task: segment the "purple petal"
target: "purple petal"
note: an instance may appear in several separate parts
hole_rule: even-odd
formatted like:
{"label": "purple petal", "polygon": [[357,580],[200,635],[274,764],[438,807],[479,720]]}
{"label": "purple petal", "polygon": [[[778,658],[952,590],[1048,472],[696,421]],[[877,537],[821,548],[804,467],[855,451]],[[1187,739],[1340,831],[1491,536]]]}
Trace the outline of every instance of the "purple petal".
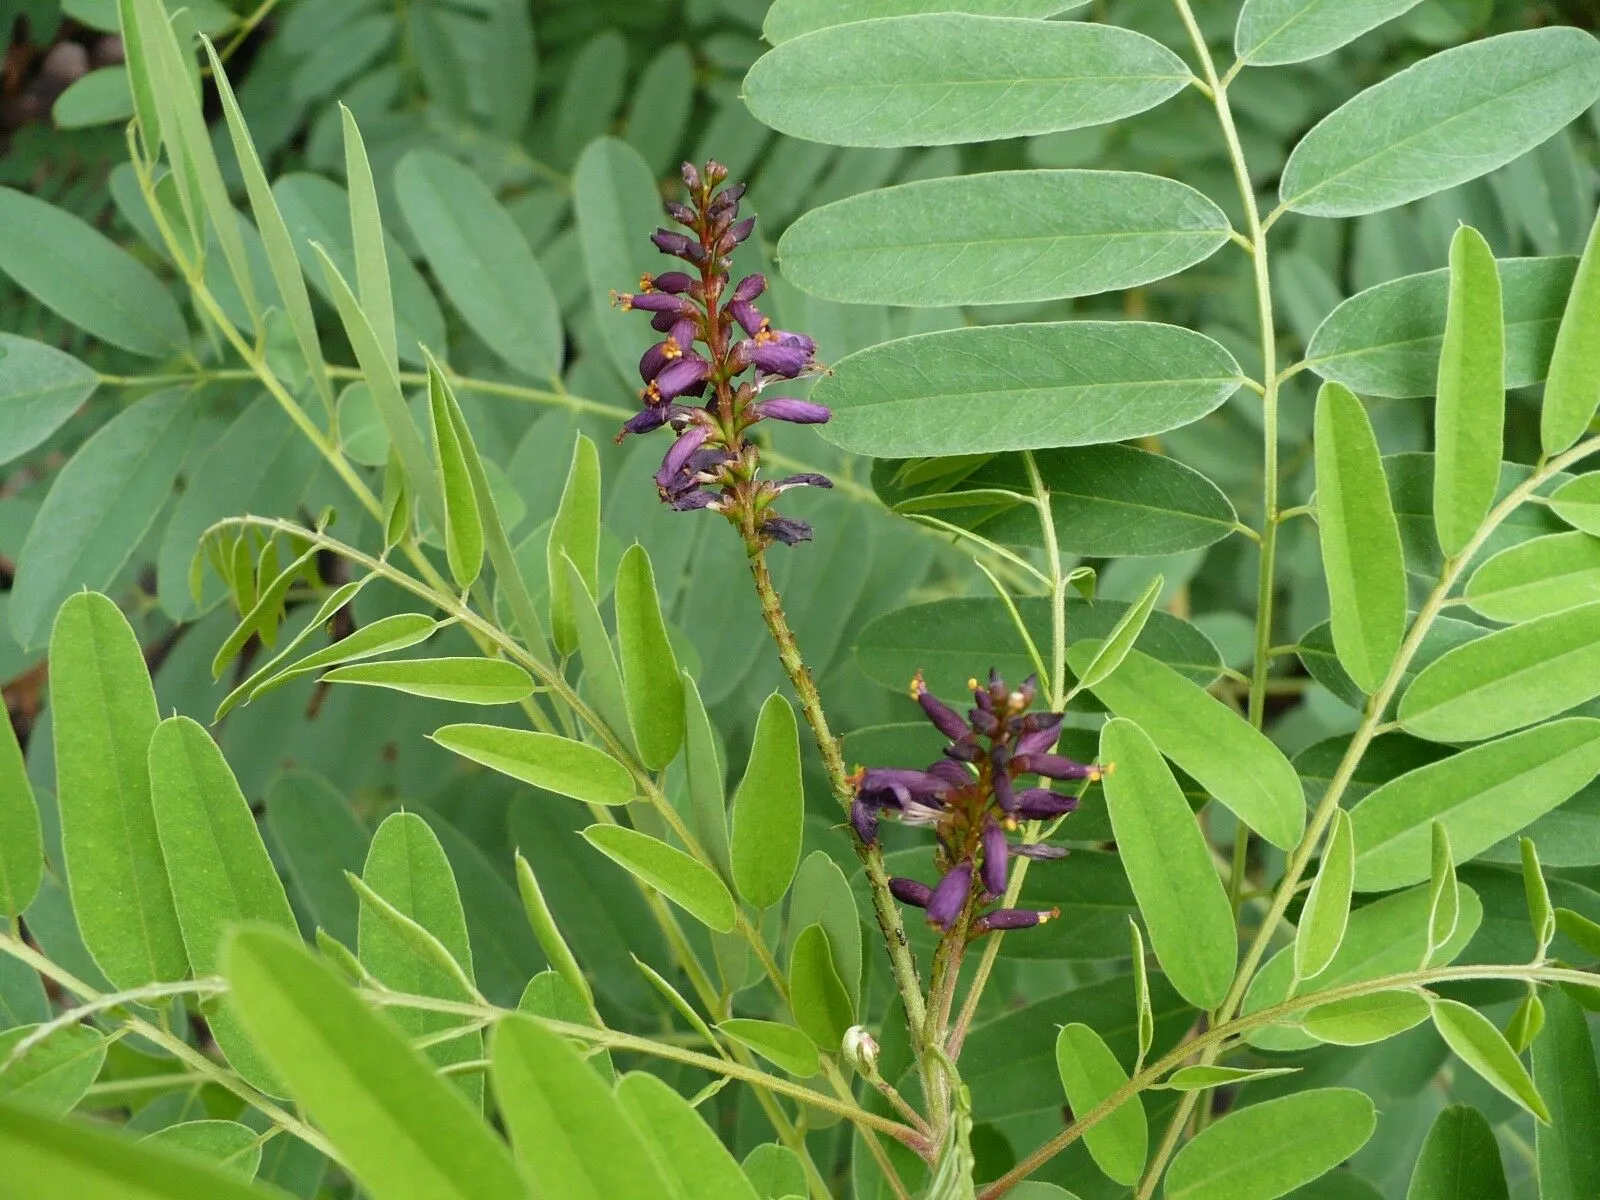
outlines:
{"label": "purple petal", "polygon": [[981,837],[983,855],[982,878],[984,888],[991,896],[1000,896],[1006,891],[1009,857],[1007,840],[1003,829],[991,820],[985,824]]}
{"label": "purple petal", "polygon": [[823,405],[802,399],[783,397],[775,397],[753,404],[749,410],[756,419],[772,419],[799,424],[819,424],[828,422],[831,418],[831,410]]}
{"label": "purple petal", "polygon": [[669,362],[656,376],[651,385],[660,401],[669,401],[687,393],[703,384],[709,374],[710,364],[698,355],[686,354]]}
{"label": "purple petal", "polygon": [[794,378],[804,371],[811,357],[810,352],[794,341],[763,341],[749,339],[755,343],[750,350],[751,361],[763,372],[786,378]]}
{"label": "purple petal", "polygon": [[864,845],[871,846],[877,842],[878,818],[877,807],[865,800],[862,796],[858,795],[852,803],[850,815],[851,823],[858,837]]}
{"label": "purple petal", "polygon": [[1013,814],[1017,818],[1025,820],[1043,820],[1071,813],[1078,808],[1079,802],[1076,797],[1063,795],[1047,789],[1036,788],[1023,791],[1017,798],[1017,805]]}
{"label": "purple petal", "polygon": [[1097,766],[1083,764],[1062,756],[1044,753],[1017,754],[1011,762],[1019,774],[1037,774],[1051,779],[1064,780],[1099,779],[1100,771]]}
{"label": "purple petal", "polygon": [[758,273],[747,276],[740,280],[730,298],[735,301],[752,302],[764,293],[767,287],[767,282],[763,274]]}
{"label": "purple petal", "polygon": [[736,320],[747,335],[754,335],[766,324],[766,318],[752,302],[741,300],[736,297],[725,306],[725,311]]}
{"label": "purple petal", "polygon": [[711,435],[710,427],[698,424],[690,427],[679,436],[668,449],[657,477],[657,481],[662,483],[682,473],[690,458],[705,442]]}
{"label": "purple petal", "polygon": [[890,892],[901,902],[921,908],[926,908],[933,894],[933,889],[921,882],[903,877],[890,877],[889,884]]}
{"label": "purple petal", "polygon": [[1014,816],[1018,808],[1018,799],[1008,772],[1002,770],[991,774],[991,785],[996,801],[1003,812],[1009,816]]}
{"label": "purple petal", "polygon": [[813,533],[812,527],[806,522],[798,519],[780,516],[770,516],[763,521],[758,531],[763,535],[791,546],[811,540]]}
{"label": "purple petal", "polygon": [[864,793],[887,790],[903,793],[907,796],[925,799],[942,796],[951,789],[950,781],[928,772],[904,768],[871,768],[860,773],[857,791]]}
{"label": "purple petal", "polygon": [[1027,858],[1037,861],[1053,860],[1065,857],[1069,852],[1067,848],[1055,846],[1043,843],[1027,843],[1010,846],[1010,853],[1014,856]]}
{"label": "purple petal", "polygon": [[680,173],[686,188],[691,192],[698,192],[703,186],[702,178],[699,171],[693,163],[686,161],[681,164]]}
{"label": "purple petal", "polygon": [[670,509],[681,512],[699,510],[713,506],[719,498],[717,494],[709,491],[701,490],[695,490],[671,499],[668,503]]}
{"label": "purple petal", "polygon": [[968,725],[955,710],[941,701],[928,690],[920,670],[912,681],[911,692],[929,720],[944,736],[953,740],[963,739],[971,732]]}
{"label": "purple petal", "polygon": [[931,924],[947,929],[958,919],[967,902],[971,889],[973,868],[971,862],[961,862],[947,872],[932,891],[927,904],[928,919]]}
{"label": "purple petal", "polygon": [[648,292],[633,294],[621,294],[618,298],[620,305],[626,310],[648,311],[654,313],[669,312],[677,316],[685,316],[693,314],[696,310],[694,303],[685,296],[662,292]]}
{"label": "purple petal", "polygon": [[666,424],[670,417],[670,406],[656,406],[644,409],[624,423],[615,440],[619,442],[631,434],[641,434],[650,432]]}
{"label": "purple petal", "polygon": [[642,380],[646,383],[651,382],[670,361],[665,343],[658,343],[653,345],[644,352],[639,362],[639,372]]}
{"label": "purple petal", "polygon": [[790,476],[774,481],[772,486],[780,494],[788,490],[799,487],[815,487],[830,489],[834,486],[832,481],[826,476],[819,473],[807,472]]}
{"label": "purple petal", "polygon": [[926,773],[942,779],[949,783],[953,789],[958,790],[972,785],[974,778],[970,772],[956,762],[949,759],[942,759],[928,766]]}
{"label": "purple petal", "polygon": [[699,251],[703,257],[704,251],[698,242],[692,240],[684,234],[664,229],[659,229],[651,235],[651,240],[663,253],[688,258],[693,251]]}
{"label": "purple petal", "polygon": [[671,271],[658,274],[650,278],[650,285],[654,290],[674,294],[680,294],[688,291],[696,281],[692,276],[684,272]]}
{"label": "purple petal", "polygon": [[1049,714],[1030,714],[1028,719],[1030,723],[1018,738],[1015,747],[1015,752],[1019,755],[1040,753],[1049,751],[1059,738],[1059,728],[1064,714],[1051,713]]}
{"label": "purple petal", "polygon": [[664,206],[667,215],[679,223],[691,228],[696,224],[697,216],[693,209],[681,203],[673,201],[667,201]]}
{"label": "purple petal", "polygon": [[1059,910],[1042,911],[1015,909],[996,909],[982,916],[973,924],[973,933],[978,934],[994,931],[1016,930],[1033,927],[1047,922],[1059,916]]}
{"label": "purple petal", "polygon": [[753,231],[756,221],[755,217],[750,217],[732,226],[727,236],[736,245],[740,244],[747,240]]}

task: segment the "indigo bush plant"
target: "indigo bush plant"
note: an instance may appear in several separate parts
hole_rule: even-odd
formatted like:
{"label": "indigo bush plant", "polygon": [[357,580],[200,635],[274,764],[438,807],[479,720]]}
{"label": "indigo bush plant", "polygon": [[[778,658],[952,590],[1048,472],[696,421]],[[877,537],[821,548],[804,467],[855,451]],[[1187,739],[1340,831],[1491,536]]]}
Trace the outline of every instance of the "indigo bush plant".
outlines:
{"label": "indigo bush plant", "polygon": [[826,1200],[1596,1200],[1600,1195],[1600,393],[1600,49],[1592,6],[1544,0],[499,0],[30,1],[0,6],[0,462],[0,669],[11,718],[0,747],[0,1196],[31,1200]]}

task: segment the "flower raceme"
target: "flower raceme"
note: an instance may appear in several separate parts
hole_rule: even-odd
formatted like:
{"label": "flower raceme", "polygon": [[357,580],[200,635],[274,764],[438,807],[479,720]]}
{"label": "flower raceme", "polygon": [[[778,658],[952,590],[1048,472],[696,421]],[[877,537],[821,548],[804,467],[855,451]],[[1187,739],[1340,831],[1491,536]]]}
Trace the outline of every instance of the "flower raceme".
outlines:
{"label": "flower raceme", "polygon": [[994,670],[985,686],[969,680],[975,706],[964,716],[929,692],[919,671],[910,688],[929,720],[949,741],[942,758],[923,770],[864,767],[851,778],[856,790],[850,817],[857,834],[868,846],[876,843],[880,817],[890,815],[905,824],[932,827],[937,838],[936,863],[941,876],[933,886],[908,878],[891,878],[889,887],[899,901],[924,909],[931,924],[947,932],[969,917],[971,935],[1038,925],[1060,914],[1058,910],[1044,911],[989,907],[1006,892],[1010,857],[1060,858],[1067,850],[1038,843],[1013,844],[1008,836],[1023,822],[1061,817],[1077,809],[1077,799],[1042,787],[1018,787],[1018,780],[1029,775],[1058,780],[1097,780],[1102,770],[1049,752],[1058,738],[1063,713],[1029,712],[1037,691],[1032,676],[1013,692]]}
{"label": "flower raceme", "polygon": [[690,203],[667,202],[666,214],[688,232],[662,228],[651,236],[657,248],[694,268],[643,276],[637,293],[613,294],[621,308],[651,313],[651,325],[666,338],[646,351],[640,361],[642,410],[623,425],[617,439],[668,427],[676,437],[654,479],[662,501],[677,511],[712,510],[738,525],[753,549],[778,541],[790,545],[811,539],[808,523],[771,511],[781,493],[796,487],[832,487],[828,477],[811,472],[768,481],[759,477],[759,447],[747,439],[748,430],[763,419],[803,424],[825,423],[831,415],[826,407],[800,398],[764,395],[773,384],[818,373],[814,341],[803,334],[777,330],[756,305],[767,287],[762,274],[747,275],[730,288],[730,255],[753,231],[755,218],[737,219],[744,184],[725,185],[727,169],[713,160],[700,169],[686,162],[681,170]]}

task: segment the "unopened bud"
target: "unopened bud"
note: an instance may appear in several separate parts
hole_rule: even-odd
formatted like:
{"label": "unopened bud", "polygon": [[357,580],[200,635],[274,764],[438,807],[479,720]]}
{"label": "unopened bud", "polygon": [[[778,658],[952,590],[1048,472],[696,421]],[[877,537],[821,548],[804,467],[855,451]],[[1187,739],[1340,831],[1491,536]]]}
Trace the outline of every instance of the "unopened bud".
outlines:
{"label": "unopened bud", "polygon": [[847,1061],[861,1074],[871,1076],[876,1074],[879,1051],[879,1045],[867,1028],[856,1024],[848,1029],[842,1040],[842,1052]]}

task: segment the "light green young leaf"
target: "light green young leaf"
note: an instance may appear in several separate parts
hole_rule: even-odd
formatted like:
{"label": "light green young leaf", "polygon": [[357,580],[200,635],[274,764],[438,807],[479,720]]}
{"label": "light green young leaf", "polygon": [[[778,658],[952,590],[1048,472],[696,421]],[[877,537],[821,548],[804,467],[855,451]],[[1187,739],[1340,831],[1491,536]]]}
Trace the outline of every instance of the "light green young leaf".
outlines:
{"label": "light green young leaf", "polygon": [[11,629],[21,647],[36,648],[47,639],[49,626],[62,602],[82,588],[108,588],[151,528],[170,495],[199,413],[198,396],[175,388],[148,395],[118,413],[85,442],[57,474],[18,554],[8,613]]}
{"label": "light green young leaf", "polygon": [[1382,991],[1316,1006],[1304,1012],[1300,1018],[1301,1027],[1317,1041],[1344,1046],[1360,1046],[1385,1041],[1429,1019],[1430,1011],[1427,999],[1416,991],[1396,989]]}
{"label": "light green young leaf", "polygon": [[1447,558],[1454,558],[1468,545],[1492,505],[1499,483],[1505,416],[1505,333],[1501,284],[1492,249],[1481,233],[1469,226],[1459,227],[1450,248],[1450,300],[1439,369],[1435,420],[1436,460],[1434,483],[1434,514],[1440,546]]}
{"label": "light green young leaf", "polygon": [[[249,805],[220,750],[199,723],[177,715],[162,722],[151,737],[148,752],[149,787],[165,868],[189,961],[196,976],[218,974],[221,943],[228,930],[243,922],[265,922],[292,933],[298,928],[285,891],[264,844]],[[236,1071],[253,1085],[276,1096],[284,1089],[241,1029],[233,1000],[227,997],[207,1018],[217,1042]]]}
{"label": "light green young leaf", "polygon": [[1508,1192],[1499,1148],[1491,1124],[1478,1110],[1467,1105],[1452,1105],[1442,1111],[1435,1120],[1419,1153],[1406,1194],[1406,1200],[1507,1200]]}
{"label": "light green young leaf", "polygon": [[1276,1200],[1328,1172],[1360,1149],[1374,1133],[1377,1115],[1372,1101],[1365,1093],[1347,1088],[1326,1088],[1302,1092],[1240,1109],[1222,1118],[1182,1147],[1167,1170],[1164,1193],[1168,1200]]}
{"label": "light green young leaf", "polygon": [[1495,621],[1514,622],[1528,621],[1600,600],[1600,539],[1581,532],[1546,535],[1508,547],[1485,561],[1469,579],[1464,593],[1468,604],[1475,611]]}
{"label": "light green young leaf", "polygon": [[39,889],[43,874],[44,854],[40,816],[14,729],[6,722],[6,729],[0,729],[0,918],[19,916],[32,902]]}
{"label": "light green young leaf", "polygon": [[244,610],[239,622],[215,653],[211,665],[213,678],[218,680],[254,637],[270,647],[274,644],[279,623],[284,615],[285,601],[291,586],[311,572],[318,552],[315,546],[307,547],[298,557],[280,570],[274,568],[278,561],[276,544],[267,545],[254,565],[247,561],[252,545],[246,538],[240,538],[234,545],[236,569],[231,580],[236,602]]}
{"label": "light green young leaf", "polygon": [[1077,672],[1079,679],[1072,692],[1094,688],[1115,672],[1130,652],[1140,635],[1164,588],[1164,577],[1158,574],[1152,580],[1141,597],[1124,613],[1105,640],[1100,642],[1093,658]]}
{"label": "light green young leaf", "polygon": [[1542,1037],[1533,1043],[1532,1060],[1533,1079],[1550,1107],[1550,1122],[1534,1127],[1541,1200],[1580,1200],[1600,1190],[1600,1157],[1594,1153],[1593,1131],[1600,1126],[1600,1074],[1595,1067],[1595,1048],[1584,1011],[1568,992],[1556,987],[1545,992],[1547,1024]]}
{"label": "light green young leaf", "polygon": [[1428,926],[1428,952],[1423,961],[1429,961],[1438,948],[1448,943],[1455,933],[1460,917],[1460,893],[1448,832],[1443,822],[1435,820],[1431,826],[1430,912]]}
{"label": "light green young leaf", "polygon": [[557,735],[476,724],[455,724],[436,729],[431,739],[453,752],[518,780],[588,803],[625,806],[634,798],[633,781],[626,768],[602,750]]}
{"label": "light green young leaf", "polygon": [[1507,163],[1546,140],[1600,98],[1600,45],[1591,34],[1567,26],[1505,33],[1450,49],[1427,58],[1362,92],[1319,123],[1298,143],[1282,173],[1279,194],[1286,209],[1319,216],[1353,216],[1387,209],[1483,175]]}
{"label": "light green young leaf", "polygon": [[1558,930],[1587,954],[1600,959],[1600,924],[1573,910],[1563,907],[1557,907],[1554,912],[1555,922]]}
{"label": "light green young leaf", "polygon": [[1497,631],[1448,651],[1425,668],[1402,697],[1398,712],[1401,725],[1409,732],[1431,740],[1449,742],[1477,741],[1553,717],[1600,695],[1600,604],[1588,604]]}
{"label": "light green young leaf", "polygon": [[796,1077],[807,1078],[818,1073],[820,1065],[816,1049],[810,1038],[798,1028],[773,1022],[747,1018],[733,1018],[719,1023],[716,1029]]}
{"label": "light green young leaf", "polygon": [[1508,1021],[1506,1032],[1507,1038],[1515,1052],[1520,1055],[1533,1045],[1542,1031],[1545,1023],[1545,1008],[1536,988],[1531,988]]}
{"label": "light green young leaf", "polygon": [[1333,640],[1341,663],[1361,690],[1370,694],[1380,687],[1399,649],[1407,618],[1406,580],[1399,533],[1375,436],[1362,402],[1344,386],[1330,382],[1322,387],[1316,406],[1315,439],[1318,523],[1332,615]]}
{"label": "light green young leaf", "polygon": [[[1061,1026],[1055,1044],[1056,1067],[1073,1114],[1088,1114],[1130,1081],[1128,1075],[1102,1038],[1088,1025],[1075,1022]],[[1113,1181],[1128,1187],[1137,1183],[1143,1172],[1148,1152],[1148,1123],[1141,1099],[1135,1093],[1084,1134],[1085,1145],[1097,1166]]]}
{"label": "light green young leaf", "polygon": [[745,772],[732,803],[731,868],[738,895],[755,908],[770,908],[782,900],[795,876],[800,859],[805,808],[797,726],[793,711],[784,696],[775,692],[763,702]]}
{"label": "light green young leaf", "polygon": [[40,1025],[24,1025],[0,1032],[0,1102],[55,1116],[65,1115],[80,1102],[96,1079],[107,1054],[107,1039],[99,1032],[88,1025],[73,1025],[55,1029],[41,1040],[33,1043],[18,1058],[11,1057],[20,1043],[36,1035]]}
{"label": "light green young leaf", "polygon": [[445,294],[475,333],[509,366],[535,379],[549,379],[561,373],[563,335],[559,309],[545,272],[513,220],[477,174],[435,150],[417,149],[406,154],[395,171],[396,194],[405,217]]}
{"label": "light green young leaf", "polygon": [[495,1093],[519,1160],[538,1195],[575,1200],[657,1200],[671,1192],[640,1131],[595,1071],[562,1036],[547,1031],[530,1017],[510,1016],[497,1026],[491,1040],[491,1070]]}
{"label": "light green young leaf", "polygon": [[713,930],[725,933],[733,930],[736,920],[736,909],[732,895],[715,873],[683,851],[645,833],[619,825],[596,824],[584,830],[583,835],[597,849]]}
{"label": "light green young leaf", "polygon": [[1232,980],[1238,952],[1232,911],[1194,816],[1155,744],[1135,722],[1119,717],[1107,722],[1101,732],[1101,762],[1111,765],[1102,783],[1118,848],[1157,957],[1175,988],[1194,1006],[1207,1010],[1220,1004]]}
{"label": "light green young leaf", "polygon": [[463,657],[459,658],[402,659],[337,667],[323,675],[325,681],[386,687],[421,697],[461,703],[493,705],[519,702],[534,693],[533,680],[523,668],[506,660]]}
{"label": "light green young leaf", "polygon": [[1138,921],[1129,915],[1128,921],[1132,945],[1131,961],[1134,987],[1137,1031],[1137,1052],[1135,1074],[1142,1068],[1153,1043],[1155,1022],[1144,940]]}
{"label": "light green young leaf", "polygon": [[[1194,777],[1211,795],[1272,844],[1288,850],[1298,843],[1305,824],[1305,805],[1298,777],[1281,751],[1230,708],[1181,674],[1139,650],[1130,650],[1119,666],[1091,689],[1097,698],[1116,714],[1136,722],[1162,752],[1187,773]],[[1069,648],[1068,663],[1074,672],[1086,670],[1100,650],[1096,642],[1080,642]]]}
{"label": "light green young leaf", "polygon": [[845,356],[814,387],[813,398],[835,410],[833,420],[821,428],[825,437],[845,449],[878,457],[901,458],[1101,444],[1147,436],[1187,425],[1216,409],[1241,386],[1241,370],[1231,355],[1215,341],[1192,331],[1153,322],[1076,322],[960,328],[902,338]]}
{"label": "light green young leaf", "polygon": [[1277,1077],[1295,1073],[1301,1069],[1296,1067],[1270,1068],[1240,1068],[1210,1065],[1198,1065],[1178,1068],[1159,1087],[1176,1091],[1194,1091],[1241,1084],[1261,1079]]}
{"label": "light green young leaf", "polygon": [[1320,974],[1333,960],[1344,937],[1348,920],[1354,876],[1355,853],[1351,822],[1347,812],[1339,808],[1328,830],[1318,873],[1307,896],[1297,928],[1294,946],[1295,975],[1301,979],[1310,979]]}
{"label": "light green young leaf", "polygon": [[389,1020],[372,1011],[337,975],[290,936],[273,930],[251,928],[235,933],[224,951],[224,970],[247,1030],[313,1120],[337,1148],[354,1177],[375,1200],[525,1200],[526,1190],[508,1151],[457,1089],[435,1075],[432,1066]]}
{"label": "light green young leaf", "polygon": [[98,373],[67,353],[46,344],[0,332],[0,463],[8,462],[35,448],[70,418],[95,391],[99,381]]}
{"label": "light green young leaf", "polygon": [[1284,65],[1319,58],[1416,6],[1420,0],[1245,0],[1235,29],[1234,48],[1237,58],[1254,66]]}
{"label": "light green young leaf", "polygon": [[1600,535],[1600,473],[1590,473],[1578,476],[1563,484],[1549,495],[1549,507],[1560,518],[1577,529],[1592,535]]}
{"label": "light green young leaf", "polygon": [[809,1190],[805,1168],[798,1156],[786,1146],[773,1143],[766,1143],[757,1146],[748,1153],[741,1164],[742,1169],[763,1200],[786,1200],[790,1196],[805,1196]]}
{"label": "light green young leaf", "polygon": [[597,448],[589,438],[581,434],[576,439],[571,463],[559,505],[550,529],[547,552],[547,567],[550,584],[550,615],[553,639],[560,654],[567,655],[577,648],[577,638],[563,557],[574,565],[591,596],[598,596],[598,562],[600,523],[601,481]]}
{"label": "light green young leaf", "polygon": [[1471,859],[1565,801],[1600,772],[1600,720],[1569,717],[1481,745],[1410,772],[1384,784],[1362,799],[1351,811],[1357,853],[1356,890],[1386,891],[1428,879],[1431,868],[1431,824],[1442,821],[1461,860]]}
{"label": "light green young leaf", "polygon": [[1504,1037],[1490,1020],[1474,1009],[1458,1001],[1435,997],[1430,1000],[1434,1027],[1456,1056],[1492,1086],[1543,1122],[1550,1122],[1550,1113],[1523,1064]]}
{"label": "light green young leaf", "polygon": [[1539,948],[1538,957],[1542,958],[1556,932],[1555,917],[1547,881],[1545,880],[1535,844],[1530,838],[1522,837],[1519,843],[1524,889],[1533,936]]}
{"label": "light green young leaf", "polygon": [[540,946],[553,968],[591,1009],[594,1003],[592,989],[568,943],[558,928],[533,869],[519,849],[514,858],[519,893],[531,927]]}
{"label": "light green young leaf", "polygon": [[1188,85],[1189,71],[1172,52],[1144,35],[1111,26],[935,12],[833,26],[784,43],[758,60],[744,78],[743,98],[755,117],[789,136],[847,146],[940,145],[993,140],[1105,124],[1153,108]]}
{"label": "light green young leaf", "polygon": [[[301,677],[330,666],[399,651],[423,642],[439,628],[440,622],[422,613],[399,613],[383,617],[322,648],[294,661],[287,661],[302,642],[297,638],[278,656],[255,673],[225,699],[218,713],[224,713],[236,703],[264,695]],[[307,636],[322,625],[337,609],[327,609],[307,627]]]}
{"label": "light green young leaf", "polygon": [[763,36],[774,45],[822,28],[875,18],[930,12],[963,12],[981,15],[1042,18],[1083,6],[1088,0],[778,0],[768,9],[763,28]]}
{"label": "light green young leaf", "polygon": [[690,1104],[672,1086],[656,1076],[641,1070],[625,1074],[616,1084],[616,1096],[625,1113],[644,1136],[663,1177],[676,1184],[677,1194],[697,1200],[759,1200],[753,1186],[716,1133]]}
{"label": "light green young leaf", "polygon": [[385,238],[375,182],[363,139],[353,114],[341,102],[339,108],[343,133],[345,166],[350,206],[350,222],[354,255],[356,288],[361,307],[389,364],[394,365],[399,357],[394,307]]}
{"label": "light green young leaf", "polygon": [[141,1141],[205,1158],[248,1179],[255,1178],[260,1165],[262,1149],[257,1131],[236,1121],[204,1119],[180,1122],[145,1136]]}
{"label": "light green young leaf", "polygon": [[80,592],[62,606],[51,637],[49,669],[61,828],[73,909],[85,945],[107,978],[120,989],[183,978],[190,965],[162,857],[147,768],[147,750],[158,723],[156,703],[140,645],[126,620],[107,596]]}
{"label": "light green young leaf", "polygon": [[704,1019],[678,990],[655,969],[636,956],[632,956],[637,969],[655,989],[705,1040],[713,1050],[718,1050],[719,1043]]}
{"label": "light green young leaf", "polygon": [[471,588],[481,572],[485,544],[483,521],[461,443],[452,418],[441,371],[430,355],[428,363],[430,423],[434,450],[434,464],[442,487],[445,516],[444,535],[449,569],[457,587],[464,591]]}
{"label": "light green young leaf", "polygon": [[682,675],[685,717],[685,762],[693,829],[698,839],[725,880],[732,881],[724,771],[714,733],[697,686],[692,676],[686,670]]}
{"label": "light green young leaf", "polygon": [[784,232],[777,249],[786,280],[807,292],[836,301],[926,307],[1039,301],[1121,290],[1173,275],[1207,258],[1229,239],[1230,224],[1221,209],[1190,186],[1155,176],[1131,172],[1065,171],[1012,171],[924,180],[855,195],[807,212]]}
{"label": "light green young leaf", "polygon": [[811,924],[804,927],[794,942],[789,965],[790,1006],[797,1024],[824,1053],[838,1053],[846,1033],[855,1022],[855,1009],[850,994],[836,969],[828,935],[821,924]]}
{"label": "light green young leaf", "polygon": [[634,544],[625,551],[618,567],[614,597],[619,648],[630,724],[642,763],[651,770],[663,770],[677,755],[685,734],[685,699],[678,666],[663,620],[649,556],[642,545]]}
{"label": "light green young leaf", "polygon": [[1541,434],[1544,453],[1553,455],[1570,447],[1586,432],[1600,404],[1600,355],[1595,348],[1600,342],[1600,217],[1593,227],[1569,295],[1551,359],[1541,416]]}

